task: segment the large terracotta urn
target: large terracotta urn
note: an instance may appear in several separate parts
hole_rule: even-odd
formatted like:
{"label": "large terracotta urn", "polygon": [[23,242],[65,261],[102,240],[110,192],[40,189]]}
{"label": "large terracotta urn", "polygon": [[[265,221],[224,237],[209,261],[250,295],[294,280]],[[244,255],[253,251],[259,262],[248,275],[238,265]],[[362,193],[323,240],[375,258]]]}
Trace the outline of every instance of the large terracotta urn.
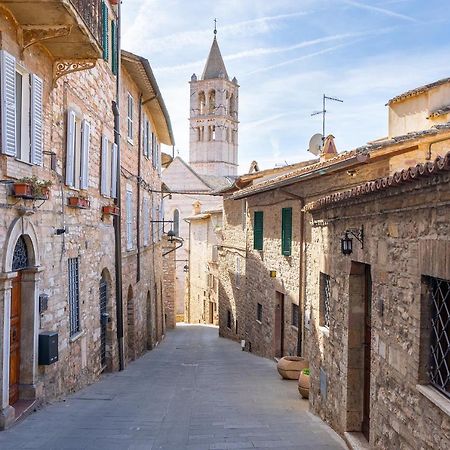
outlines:
{"label": "large terracotta urn", "polygon": [[305,368],[309,367],[309,362],[305,358],[296,356],[285,356],[279,360],[277,365],[277,369],[279,373],[283,379],[298,380],[301,371]]}
{"label": "large terracotta urn", "polygon": [[309,398],[310,380],[310,374],[309,369],[304,369],[306,370],[302,370],[299,376],[298,383],[298,390],[300,394],[303,398]]}

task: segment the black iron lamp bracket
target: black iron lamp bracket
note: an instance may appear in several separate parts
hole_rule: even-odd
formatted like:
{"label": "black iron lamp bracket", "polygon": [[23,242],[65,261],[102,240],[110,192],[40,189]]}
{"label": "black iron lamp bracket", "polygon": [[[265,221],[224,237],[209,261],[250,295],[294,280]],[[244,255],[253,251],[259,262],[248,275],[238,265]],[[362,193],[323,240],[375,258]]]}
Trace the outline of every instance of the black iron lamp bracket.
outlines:
{"label": "black iron lamp bracket", "polygon": [[361,249],[365,248],[364,247],[364,229],[362,224],[360,229],[347,229],[345,233],[354,237],[361,245]]}

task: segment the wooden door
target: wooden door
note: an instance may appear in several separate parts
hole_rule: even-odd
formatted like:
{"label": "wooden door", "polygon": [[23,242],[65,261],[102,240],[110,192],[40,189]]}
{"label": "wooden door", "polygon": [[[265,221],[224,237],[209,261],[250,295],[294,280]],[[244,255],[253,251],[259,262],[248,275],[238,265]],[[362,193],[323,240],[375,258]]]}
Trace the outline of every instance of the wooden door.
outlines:
{"label": "wooden door", "polygon": [[275,317],[275,331],[274,329],[275,337],[275,356],[279,358],[284,355],[284,296],[281,292],[276,292]]}
{"label": "wooden door", "polygon": [[363,374],[364,378],[363,385],[363,410],[362,431],[367,440],[369,441],[370,429],[370,396],[371,352],[371,281],[370,266],[366,265],[365,268],[364,304],[364,341],[363,345],[364,349],[364,370]]}
{"label": "wooden door", "polygon": [[18,401],[19,397],[20,364],[20,334],[21,326],[20,322],[21,310],[21,279],[20,275],[12,281],[11,303],[10,326],[10,363],[9,386],[9,402],[11,406]]}

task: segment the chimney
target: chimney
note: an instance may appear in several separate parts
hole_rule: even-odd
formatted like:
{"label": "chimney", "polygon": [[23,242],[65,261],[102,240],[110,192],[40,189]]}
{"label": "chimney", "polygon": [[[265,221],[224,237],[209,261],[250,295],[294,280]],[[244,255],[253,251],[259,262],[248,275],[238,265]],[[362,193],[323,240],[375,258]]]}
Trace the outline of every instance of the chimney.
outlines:
{"label": "chimney", "polygon": [[337,156],[337,150],[334,141],[334,136],[330,134],[326,138],[324,144],[323,149],[320,155],[320,162],[328,160]]}

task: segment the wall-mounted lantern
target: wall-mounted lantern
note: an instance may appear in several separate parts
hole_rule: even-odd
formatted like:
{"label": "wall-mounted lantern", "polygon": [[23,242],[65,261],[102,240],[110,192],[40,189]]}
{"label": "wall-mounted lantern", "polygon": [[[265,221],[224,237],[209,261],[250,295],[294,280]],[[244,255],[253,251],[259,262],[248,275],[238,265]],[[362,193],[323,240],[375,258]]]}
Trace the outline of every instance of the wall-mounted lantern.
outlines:
{"label": "wall-mounted lantern", "polygon": [[341,238],[341,250],[343,255],[350,255],[353,250],[353,241],[352,236],[358,240],[361,245],[361,249],[363,249],[364,235],[363,226],[359,229],[350,229],[346,230],[343,238]]}
{"label": "wall-mounted lantern", "polygon": [[186,263],[183,268],[183,270],[186,274],[189,270],[189,267]]}
{"label": "wall-mounted lantern", "polygon": [[172,230],[173,229],[169,230],[167,234],[168,240],[171,244],[173,242],[176,235],[174,231]]}

